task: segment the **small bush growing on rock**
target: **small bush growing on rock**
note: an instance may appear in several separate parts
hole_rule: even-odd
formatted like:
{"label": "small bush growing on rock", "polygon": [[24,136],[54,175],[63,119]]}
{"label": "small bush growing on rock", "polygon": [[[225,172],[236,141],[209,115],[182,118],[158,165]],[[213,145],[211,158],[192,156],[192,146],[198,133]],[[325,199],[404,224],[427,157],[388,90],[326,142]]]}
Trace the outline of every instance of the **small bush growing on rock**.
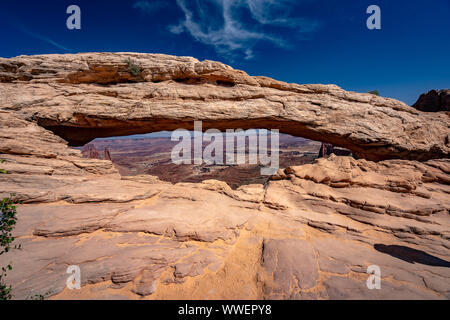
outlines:
{"label": "small bush growing on rock", "polygon": [[374,95],[380,96],[380,94],[378,90],[374,90],[372,91],[367,92]]}
{"label": "small bush growing on rock", "polygon": [[[0,168],[0,174],[6,174],[7,172],[5,170]],[[5,161],[6,160],[0,159],[0,163],[4,163]]]}
{"label": "small bush growing on rock", "polygon": [[48,297],[51,293],[49,290],[45,295],[39,294],[34,295],[26,299],[27,300],[45,300],[47,295]]}
{"label": "small bush growing on rock", "polygon": [[[0,201],[0,255],[7,253],[11,249],[12,243],[15,239],[12,235],[12,231],[16,223],[17,218],[16,215],[16,206],[14,205],[18,203],[10,198],[5,198]],[[11,286],[6,285],[4,280],[6,276],[6,272],[13,269],[10,263],[6,267],[2,267],[0,273],[0,300],[8,300],[12,298],[11,291]],[[14,248],[19,249],[21,248],[20,244],[19,246],[14,246]]]}
{"label": "small bush growing on rock", "polygon": [[127,64],[129,73],[134,76],[140,76],[141,72],[140,67],[136,64],[129,58],[125,61]]}

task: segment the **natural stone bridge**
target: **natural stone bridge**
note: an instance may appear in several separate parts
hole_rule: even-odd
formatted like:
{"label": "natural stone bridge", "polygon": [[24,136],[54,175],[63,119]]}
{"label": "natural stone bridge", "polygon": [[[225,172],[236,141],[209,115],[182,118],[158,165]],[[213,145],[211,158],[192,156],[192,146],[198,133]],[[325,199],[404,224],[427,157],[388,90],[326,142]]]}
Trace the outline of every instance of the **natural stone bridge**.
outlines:
{"label": "natural stone bridge", "polygon": [[[448,113],[430,114],[421,113],[401,102],[368,94],[347,92],[334,85],[304,85],[290,84],[263,77],[253,77],[218,62],[208,61],[200,62],[194,58],[149,54],[132,54],[97,53],[93,54],[36,56],[0,60],[0,94],[3,98],[0,109],[10,110],[25,120],[33,121],[57,134],[74,146],[83,145],[95,138],[145,133],[181,128],[192,129],[194,120],[203,120],[203,128],[232,129],[266,128],[297,136],[330,143],[352,150],[357,157],[371,160],[398,159],[425,160],[436,158],[448,158],[450,153],[450,119]],[[139,72],[130,72],[130,64],[139,68]]]}
{"label": "natural stone bridge", "polygon": [[[219,63],[164,55],[95,53],[91,54],[34,56],[0,60],[0,168],[9,174],[0,174],[0,198],[13,196],[24,203],[18,206],[18,223],[14,230],[15,242],[23,247],[0,256],[0,265],[14,264],[6,279],[12,286],[14,298],[24,299],[43,294],[48,298],[163,299],[450,299],[450,198],[449,113],[424,114],[398,101],[372,95],[347,92],[333,85],[303,85],[289,84],[262,77],[253,77]],[[193,120],[203,120],[203,129],[268,128],[349,148],[361,159],[332,156],[307,165],[280,169],[266,184],[244,185],[233,191],[225,182],[209,180],[198,183],[167,183],[149,175],[121,177],[111,161],[82,158],[81,153],[67,145],[81,145],[95,138],[193,127]],[[69,265],[78,265],[82,273],[82,290],[66,289],[67,269]],[[366,269],[372,265],[380,266],[382,274],[382,290],[368,290]]]}

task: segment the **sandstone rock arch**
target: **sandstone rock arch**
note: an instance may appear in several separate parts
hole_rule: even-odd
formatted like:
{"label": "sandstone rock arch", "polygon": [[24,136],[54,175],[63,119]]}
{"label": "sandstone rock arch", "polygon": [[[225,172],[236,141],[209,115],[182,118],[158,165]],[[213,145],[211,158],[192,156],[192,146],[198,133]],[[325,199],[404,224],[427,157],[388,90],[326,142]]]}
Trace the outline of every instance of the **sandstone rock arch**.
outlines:
{"label": "sandstone rock arch", "polygon": [[[329,143],[349,149],[358,157],[376,161],[397,158],[423,161],[435,158],[448,158],[450,153],[450,121],[448,113],[425,114],[414,109],[401,102],[368,94],[348,92],[334,85],[304,85],[290,84],[263,77],[252,77],[243,72],[218,62],[197,60],[189,57],[178,57],[154,54],[116,53],[91,53],[74,55],[21,56],[13,59],[0,59],[0,94],[3,98],[0,109],[13,111],[16,116],[29,121],[33,121],[63,138],[72,146],[82,145],[98,137],[136,134],[181,128],[192,129],[194,120],[202,120],[204,129],[243,129],[256,128],[279,129],[281,132]],[[139,67],[139,73],[129,71],[129,60]]]}

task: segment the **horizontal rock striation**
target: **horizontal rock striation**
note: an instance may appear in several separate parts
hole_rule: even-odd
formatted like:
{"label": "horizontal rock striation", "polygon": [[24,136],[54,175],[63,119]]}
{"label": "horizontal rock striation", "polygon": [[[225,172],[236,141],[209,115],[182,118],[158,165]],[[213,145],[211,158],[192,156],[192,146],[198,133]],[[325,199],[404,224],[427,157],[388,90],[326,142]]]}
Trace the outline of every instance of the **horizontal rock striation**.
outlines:
{"label": "horizontal rock striation", "polygon": [[[450,299],[450,183],[450,164],[448,160],[435,160],[423,163],[400,160],[392,160],[376,163],[335,156],[319,160],[313,164],[281,170],[266,186],[251,185],[232,190],[226,183],[211,180],[196,184],[180,183],[174,185],[143,176],[119,178],[112,175],[76,176],[39,172],[37,163],[18,173],[10,169],[20,166],[17,156],[6,156],[4,167],[12,173],[0,176],[3,196],[14,192],[24,203],[18,207],[18,224],[15,230],[16,241],[24,248],[0,257],[0,263],[13,261],[13,269],[7,277],[13,285],[15,298],[24,299],[39,293],[53,299],[109,299],[328,299]],[[67,265],[79,265],[82,273],[82,289],[78,291],[65,288]],[[371,265],[380,266],[382,273],[382,290],[368,290],[366,269]]]}
{"label": "horizontal rock striation", "polygon": [[[435,158],[448,158],[450,151],[450,120],[447,114],[424,114],[398,101],[367,94],[348,92],[334,85],[305,85],[289,84],[264,77],[252,77],[243,72],[218,62],[197,60],[193,58],[151,54],[115,53],[90,53],[89,54],[65,55],[22,56],[10,59],[0,59],[0,94],[2,98],[1,109],[13,112],[24,120],[33,121],[57,134],[74,146],[81,146],[97,137],[137,134],[181,128],[192,129],[194,120],[203,120],[203,129],[259,128],[278,129],[282,132],[311,139],[330,143],[351,150],[357,157],[375,161],[398,158],[423,161]],[[130,62],[140,71],[130,70]]]}

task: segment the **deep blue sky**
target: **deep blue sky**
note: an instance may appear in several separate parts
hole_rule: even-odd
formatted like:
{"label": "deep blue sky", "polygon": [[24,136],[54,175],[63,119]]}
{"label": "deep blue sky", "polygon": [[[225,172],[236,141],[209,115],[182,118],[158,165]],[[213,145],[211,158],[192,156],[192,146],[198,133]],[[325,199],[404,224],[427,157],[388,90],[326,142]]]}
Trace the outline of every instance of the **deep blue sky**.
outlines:
{"label": "deep blue sky", "polygon": [[[201,60],[206,59],[221,61],[252,75],[264,75],[288,82],[305,83],[334,83],[348,90],[365,92],[376,89],[384,96],[396,98],[410,104],[414,103],[420,94],[434,88],[439,89],[450,87],[450,0],[223,0],[182,0],[172,1],[106,0],[10,1],[2,0],[0,6],[0,57],[11,57],[23,54],[66,53],[105,51],[131,51],[193,56]],[[374,3],[381,8],[382,30],[368,30],[366,26],[366,8]],[[67,30],[66,25],[66,8],[73,3],[81,7],[81,30]]]}

